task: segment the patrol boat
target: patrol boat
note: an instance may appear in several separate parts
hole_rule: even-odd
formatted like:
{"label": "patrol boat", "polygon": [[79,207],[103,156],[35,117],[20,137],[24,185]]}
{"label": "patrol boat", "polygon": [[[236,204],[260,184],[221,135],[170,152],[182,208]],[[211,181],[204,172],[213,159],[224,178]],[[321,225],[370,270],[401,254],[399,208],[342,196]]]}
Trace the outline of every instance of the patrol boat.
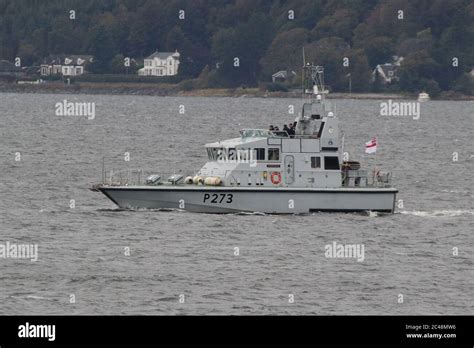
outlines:
{"label": "patrol boat", "polygon": [[193,212],[219,213],[257,212],[275,214],[323,212],[356,212],[361,211],[394,212],[397,189],[391,186],[391,173],[376,169],[372,172],[360,169],[360,162],[341,160],[343,155],[343,142],[335,113],[328,108],[324,96],[324,71],[322,67],[306,64],[303,68],[303,108],[296,120],[296,127],[290,131],[272,131],[265,129],[243,129],[237,138],[206,144],[208,160],[198,172],[186,177],[180,174],[172,175],[165,180],[158,174],[143,176],[144,183],[130,184],[128,177],[111,175],[110,180],[104,179],[102,183],[93,186],[92,190],[101,192],[121,208],[181,209]]}

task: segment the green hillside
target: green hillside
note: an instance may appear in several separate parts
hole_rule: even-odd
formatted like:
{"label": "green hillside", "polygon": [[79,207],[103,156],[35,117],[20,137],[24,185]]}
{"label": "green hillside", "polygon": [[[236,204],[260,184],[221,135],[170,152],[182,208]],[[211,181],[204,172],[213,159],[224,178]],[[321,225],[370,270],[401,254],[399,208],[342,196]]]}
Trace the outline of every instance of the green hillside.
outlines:
{"label": "green hillside", "polygon": [[[278,0],[274,1],[262,0],[100,0],[0,0],[0,59],[13,61],[15,57],[21,57],[23,65],[38,65],[48,54],[92,54],[96,59],[92,70],[96,73],[124,73],[123,57],[142,58],[155,51],[179,51],[181,55],[180,75],[199,77],[205,85],[215,87],[252,86],[271,81],[271,75],[280,69],[299,72],[302,62],[302,48],[304,46],[307,60],[325,66],[327,79],[332,91],[347,91],[350,75],[353,91],[369,91],[386,90],[414,92],[425,89],[435,95],[442,90],[453,90],[473,95],[473,81],[469,74],[474,66],[474,2],[469,0]],[[405,57],[399,71],[400,82],[388,87],[371,82],[371,74],[376,65],[391,61],[393,55]],[[344,58],[348,58],[349,66],[343,64]]]}

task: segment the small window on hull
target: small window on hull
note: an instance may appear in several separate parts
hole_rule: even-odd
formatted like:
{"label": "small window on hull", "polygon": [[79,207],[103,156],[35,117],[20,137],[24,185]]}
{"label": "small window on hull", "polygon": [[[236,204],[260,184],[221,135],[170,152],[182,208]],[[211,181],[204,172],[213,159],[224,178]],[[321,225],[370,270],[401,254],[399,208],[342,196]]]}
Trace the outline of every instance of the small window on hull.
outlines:
{"label": "small window on hull", "polygon": [[271,161],[278,161],[280,160],[279,155],[279,149],[277,148],[269,148],[268,151],[268,160]]}
{"label": "small window on hull", "polygon": [[311,168],[321,168],[321,161],[320,157],[311,157]]}

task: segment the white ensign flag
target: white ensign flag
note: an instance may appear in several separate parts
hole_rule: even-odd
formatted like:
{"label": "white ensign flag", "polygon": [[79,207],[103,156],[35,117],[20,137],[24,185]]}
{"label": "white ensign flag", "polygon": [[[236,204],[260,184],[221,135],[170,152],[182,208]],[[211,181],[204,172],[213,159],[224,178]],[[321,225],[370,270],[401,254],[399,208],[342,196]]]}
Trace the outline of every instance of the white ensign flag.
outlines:
{"label": "white ensign flag", "polygon": [[373,137],[370,141],[365,144],[366,147],[365,152],[369,154],[374,153],[376,153],[377,144],[377,140],[376,137]]}

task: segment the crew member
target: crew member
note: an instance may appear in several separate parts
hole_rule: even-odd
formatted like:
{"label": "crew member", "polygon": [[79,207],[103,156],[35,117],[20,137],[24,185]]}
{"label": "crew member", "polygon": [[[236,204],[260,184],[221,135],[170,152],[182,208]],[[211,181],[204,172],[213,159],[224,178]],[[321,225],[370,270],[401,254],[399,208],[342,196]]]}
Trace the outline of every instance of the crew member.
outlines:
{"label": "crew member", "polygon": [[287,129],[288,127],[288,133],[290,136],[294,136],[295,135],[295,131],[293,125],[294,124],[289,123]]}

